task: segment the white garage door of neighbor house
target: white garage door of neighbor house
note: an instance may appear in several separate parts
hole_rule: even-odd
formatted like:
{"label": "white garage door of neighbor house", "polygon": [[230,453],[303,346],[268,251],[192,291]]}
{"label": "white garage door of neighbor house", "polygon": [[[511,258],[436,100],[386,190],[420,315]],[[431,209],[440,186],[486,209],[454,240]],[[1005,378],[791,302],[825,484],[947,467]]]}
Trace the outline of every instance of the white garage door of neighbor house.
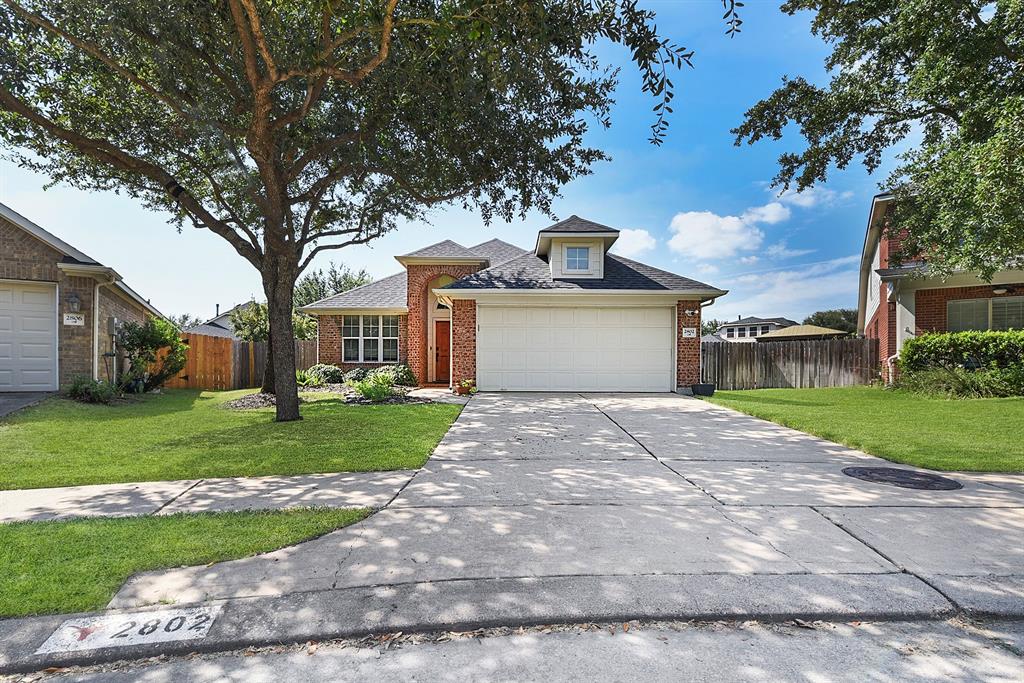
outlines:
{"label": "white garage door of neighbor house", "polygon": [[644,391],[663,392],[673,390],[674,312],[672,308],[576,307],[520,307],[479,305],[477,313],[477,383],[480,390],[535,391]]}
{"label": "white garage door of neighbor house", "polygon": [[51,285],[31,285],[0,282],[0,391],[48,391],[57,389],[56,360],[57,354],[56,303],[56,288]]}

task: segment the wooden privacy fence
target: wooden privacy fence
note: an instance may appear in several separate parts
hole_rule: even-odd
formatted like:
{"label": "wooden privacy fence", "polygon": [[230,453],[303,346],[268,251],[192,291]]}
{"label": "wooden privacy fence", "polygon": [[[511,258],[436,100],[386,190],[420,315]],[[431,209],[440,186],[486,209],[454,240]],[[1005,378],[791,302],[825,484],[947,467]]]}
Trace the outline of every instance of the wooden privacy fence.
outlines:
{"label": "wooden privacy fence", "polygon": [[[189,346],[186,365],[180,373],[165,384],[169,388],[193,388],[213,390],[221,390],[257,387],[261,386],[268,347],[265,342],[246,342],[229,338],[183,332],[182,338]],[[295,340],[296,369],[307,369],[316,363],[316,340]]]}
{"label": "wooden privacy fence", "polygon": [[874,339],[841,339],[837,340],[791,341],[744,343],[706,343],[701,345],[701,376],[703,382],[715,384],[718,389],[731,390],[766,388],[809,388],[849,386],[867,384],[878,378],[879,368],[878,341]]}

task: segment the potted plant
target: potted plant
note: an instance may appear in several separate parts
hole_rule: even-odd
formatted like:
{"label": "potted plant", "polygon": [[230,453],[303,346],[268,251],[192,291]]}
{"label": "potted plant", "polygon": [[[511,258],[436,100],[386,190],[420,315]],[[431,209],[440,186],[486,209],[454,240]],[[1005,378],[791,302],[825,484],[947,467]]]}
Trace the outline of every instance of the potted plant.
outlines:
{"label": "potted plant", "polygon": [[474,379],[465,379],[458,383],[454,388],[456,394],[461,395],[466,395],[475,394],[477,390]]}
{"label": "potted plant", "polygon": [[691,386],[692,391],[695,396],[709,397],[713,396],[715,389],[715,384],[711,383],[698,383]]}

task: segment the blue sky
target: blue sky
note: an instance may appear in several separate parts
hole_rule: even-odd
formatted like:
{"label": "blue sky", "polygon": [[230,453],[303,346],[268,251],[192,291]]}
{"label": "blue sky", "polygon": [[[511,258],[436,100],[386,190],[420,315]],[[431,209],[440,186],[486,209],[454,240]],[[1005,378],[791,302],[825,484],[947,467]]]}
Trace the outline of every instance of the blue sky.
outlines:
{"label": "blue sky", "polygon": [[[779,196],[768,187],[779,152],[802,145],[796,130],[782,142],[735,147],[729,130],[739,123],[745,110],[777,86],[785,73],[824,80],[822,61],[827,47],[809,34],[809,15],[787,16],[778,11],[777,3],[758,0],[743,8],[744,32],[732,40],[723,35],[719,0],[695,0],[687,2],[651,2],[661,33],[696,51],[694,67],[672,77],[678,91],[668,139],[660,148],[647,143],[652,101],[640,92],[639,79],[623,50],[605,48],[606,58],[623,66],[611,130],[594,129],[589,143],[607,151],[613,160],[595,166],[593,174],[570,183],[552,209],[560,219],[574,213],[623,230],[618,250],[624,255],[731,290],[705,314],[722,320],[742,315],[802,317],[818,309],[856,306],[857,263],[870,200],[885,169],[870,178],[859,165],[834,174],[827,185],[804,194]],[[143,210],[132,199],[110,193],[87,193],[60,186],[43,191],[48,178],[0,161],[0,200],[96,259],[119,270],[127,282],[165,313],[211,317],[216,303],[223,308],[262,295],[257,272],[212,232],[187,228],[179,234],[162,215]],[[469,246],[495,236],[529,249],[538,230],[553,222],[547,215],[533,214],[521,223],[484,225],[477,216],[459,209],[435,210],[430,223],[408,224],[371,245],[322,254],[313,267],[325,267],[331,259],[367,269],[377,278],[400,270],[393,256],[448,238]]]}

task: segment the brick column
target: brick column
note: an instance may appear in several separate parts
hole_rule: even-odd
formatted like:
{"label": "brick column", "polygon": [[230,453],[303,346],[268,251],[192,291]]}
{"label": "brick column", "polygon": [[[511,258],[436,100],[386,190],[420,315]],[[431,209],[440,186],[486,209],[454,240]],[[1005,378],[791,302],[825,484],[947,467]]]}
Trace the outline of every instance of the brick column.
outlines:
{"label": "brick column", "polygon": [[[677,363],[676,382],[678,387],[686,387],[700,382],[700,344],[701,310],[699,301],[678,301],[677,306]],[[683,338],[683,328],[696,328],[696,333],[695,337]],[[688,316],[687,311],[696,312]]]}
{"label": "brick column", "polygon": [[454,300],[452,314],[452,381],[454,386],[466,379],[476,379],[476,345],[477,311],[475,300]]}
{"label": "brick column", "polygon": [[427,309],[429,282],[442,275],[447,275],[455,279],[459,279],[480,270],[480,265],[452,264],[433,264],[429,265],[407,265],[407,304],[408,312],[407,331],[407,345],[408,363],[419,383],[424,384],[427,380],[428,350],[427,346],[429,317]]}

